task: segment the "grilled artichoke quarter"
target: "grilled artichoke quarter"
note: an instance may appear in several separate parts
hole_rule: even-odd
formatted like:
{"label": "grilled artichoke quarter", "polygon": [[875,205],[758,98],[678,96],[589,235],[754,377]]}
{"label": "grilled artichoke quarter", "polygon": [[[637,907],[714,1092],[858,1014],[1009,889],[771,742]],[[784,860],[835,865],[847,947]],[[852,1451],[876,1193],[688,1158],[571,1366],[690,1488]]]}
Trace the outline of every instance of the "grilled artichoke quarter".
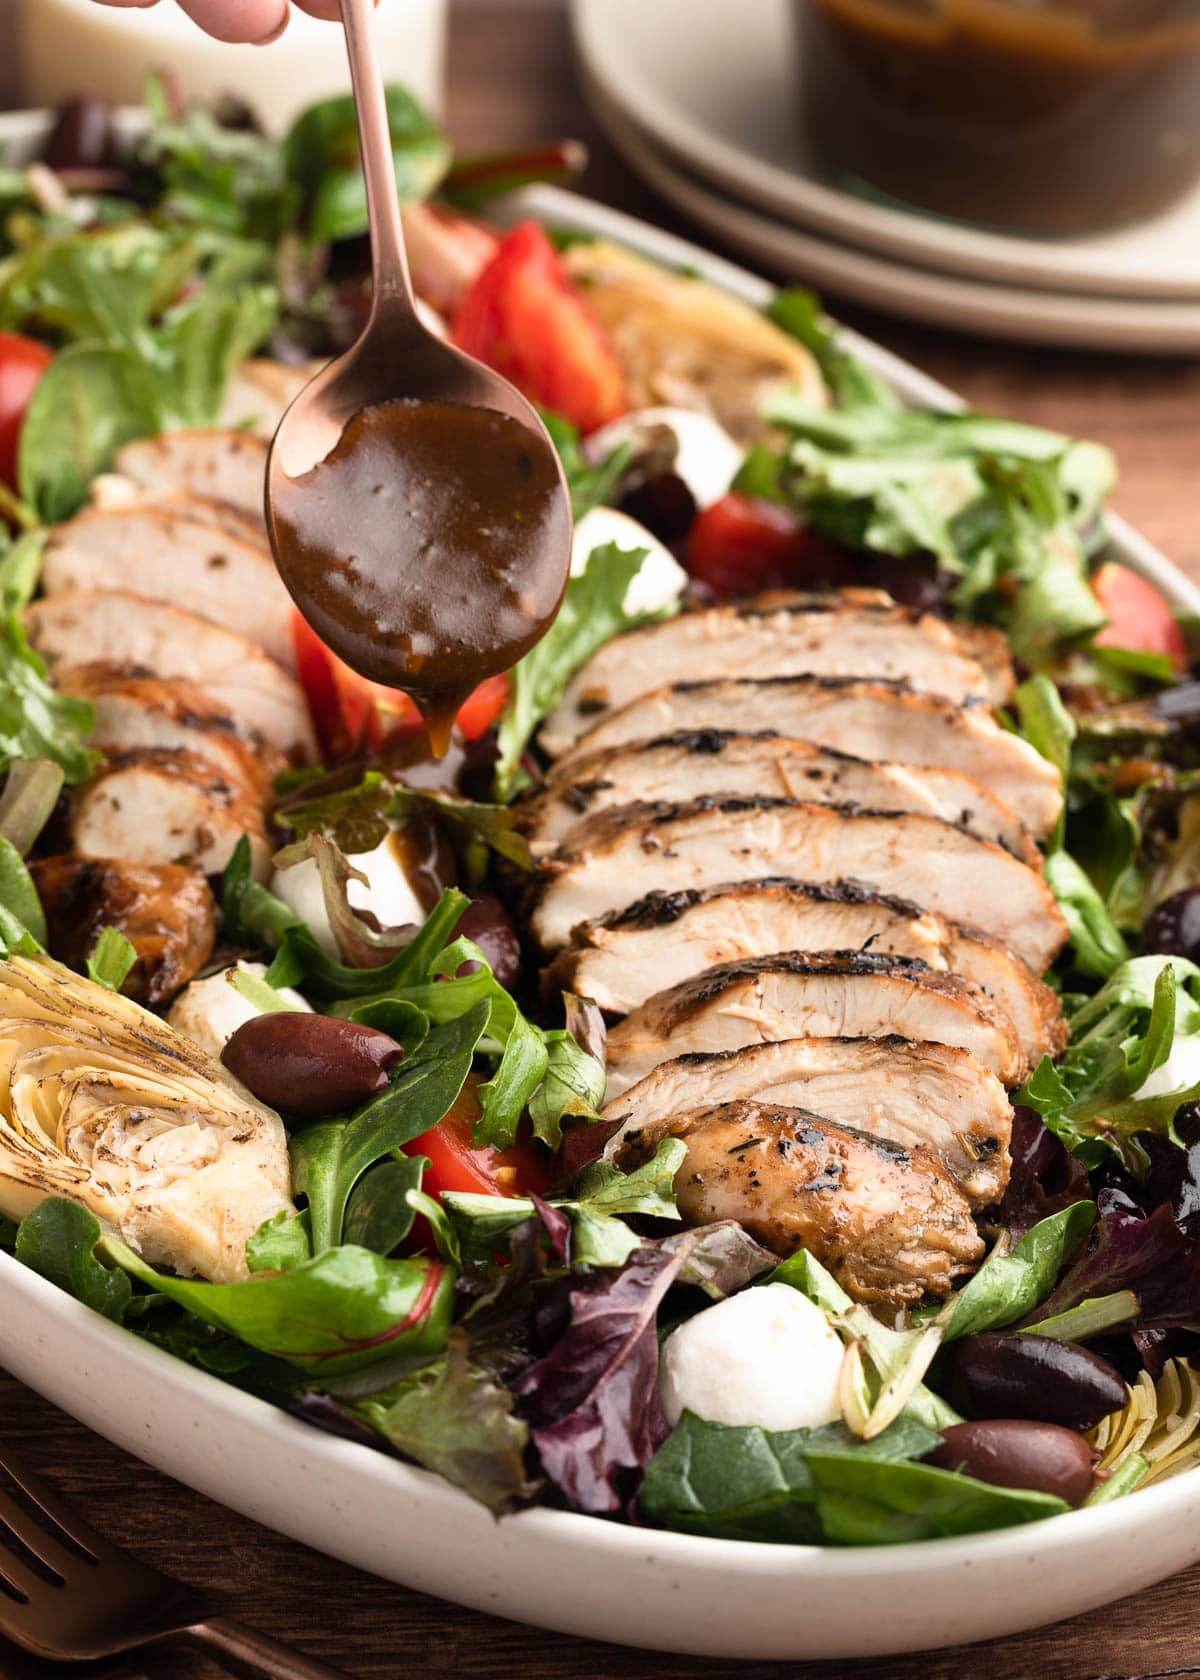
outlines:
{"label": "grilled artichoke quarter", "polygon": [[262,1222],[291,1204],[286,1138],[280,1119],[181,1034],[135,1003],[80,976],[49,959],[12,957],[0,961],[0,1212],[20,1220],[47,1197],[62,1196],[81,1202],[149,1262],[219,1283],[247,1276],[246,1242]]}

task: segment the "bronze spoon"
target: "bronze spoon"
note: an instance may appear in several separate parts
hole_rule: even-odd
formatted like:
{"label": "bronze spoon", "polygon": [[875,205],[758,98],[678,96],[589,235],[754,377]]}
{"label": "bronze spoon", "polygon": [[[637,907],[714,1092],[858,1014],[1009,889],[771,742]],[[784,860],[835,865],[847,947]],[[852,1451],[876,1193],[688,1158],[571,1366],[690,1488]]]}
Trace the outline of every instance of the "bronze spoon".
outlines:
{"label": "bronze spoon", "polygon": [[[373,297],[366,328],[350,350],[324,368],[293,401],[275,433],[267,465],[266,520],[276,564],[303,617],[351,664],[378,681],[381,673],[347,645],[339,648],[327,615],[318,619],[312,581],[289,553],[288,529],[279,511],[285,500],[291,516],[306,490],[294,482],[329,457],[354,415],[387,402],[454,404],[499,412],[526,429],[528,450],[550,490],[552,513],[529,561],[537,571],[538,598],[556,611],[569,575],[571,522],[568,490],[557,453],[535,409],[509,381],[432,333],[419,317],[409,275],[384,95],[372,34],[372,0],[340,0],[357,115],[370,227]],[[445,702],[437,694],[437,671],[423,673],[433,677],[433,705],[427,709],[428,681],[408,682],[404,670],[383,679],[405,688],[413,687],[429,718],[431,738],[444,740],[455,704],[465,693],[448,691]],[[487,623],[492,598],[499,605],[499,584],[484,555],[471,585],[480,623]],[[481,645],[473,651],[473,684],[512,663],[513,651]],[[529,645],[539,637],[549,619],[530,628]]]}

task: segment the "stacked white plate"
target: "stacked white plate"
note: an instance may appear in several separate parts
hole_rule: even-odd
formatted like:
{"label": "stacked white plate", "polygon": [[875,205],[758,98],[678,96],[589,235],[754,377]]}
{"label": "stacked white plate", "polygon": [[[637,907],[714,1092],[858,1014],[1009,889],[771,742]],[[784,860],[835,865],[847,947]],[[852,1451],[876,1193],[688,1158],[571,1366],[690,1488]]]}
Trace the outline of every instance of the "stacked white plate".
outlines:
{"label": "stacked white plate", "polygon": [[1019,341],[1152,354],[1200,352],[1200,188],[1154,219],[1101,235],[1047,241],[974,228],[838,190],[820,179],[806,150],[798,117],[799,61],[790,0],[571,0],[577,55],[589,102],[616,147],[653,188],[706,231],[776,272],[850,300],[928,323]]}

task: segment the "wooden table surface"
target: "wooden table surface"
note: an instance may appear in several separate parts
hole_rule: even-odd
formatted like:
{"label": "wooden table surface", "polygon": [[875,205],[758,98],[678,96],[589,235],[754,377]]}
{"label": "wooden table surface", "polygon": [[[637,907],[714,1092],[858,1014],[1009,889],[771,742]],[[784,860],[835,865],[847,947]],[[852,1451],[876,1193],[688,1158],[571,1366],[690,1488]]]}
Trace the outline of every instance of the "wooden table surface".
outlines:
{"label": "wooden table surface", "polygon": [[[85,1502],[96,1526],[198,1586],[228,1595],[235,1610],[257,1625],[361,1676],[498,1680],[520,1675],[535,1680],[712,1680],[733,1670],[750,1680],[795,1671],[808,1680],[1127,1680],[1200,1673],[1200,1568],[1091,1617],[990,1645],[860,1664],[730,1665],[641,1653],[569,1639],[462,1610],[369,1578],[234,1515],[120,1453],[11,1380],[0,1375],[0,1433],[67,1492]],[[1118,450],[1123,470],[1118,507],[1200,581],[1200,521],[1195,512],[1200,446],[1200,360],[1115,358],[986,344],[846,309],[845,318],[956,388],[976,405],[1102,439]],[[455,139],[465,150],[562,134],[580,134],[594,145],[586,187],[598,197],[687,231],[675,216],[634,180],[595,133],[572,75],[566,22],[554,0],[460,0],[453,11],[448,118]],[[20,103],[11,40],[13,0],[0,0],[0,105]],[[197,1680],[211,1672],[201,1659],[160,1654],[144,1670],[156,1680]],[[802,1566],[797,1567],[797,1618],[804,1617]],[[17,1672],[0,1656],[0,1680],[17,1680]]]}

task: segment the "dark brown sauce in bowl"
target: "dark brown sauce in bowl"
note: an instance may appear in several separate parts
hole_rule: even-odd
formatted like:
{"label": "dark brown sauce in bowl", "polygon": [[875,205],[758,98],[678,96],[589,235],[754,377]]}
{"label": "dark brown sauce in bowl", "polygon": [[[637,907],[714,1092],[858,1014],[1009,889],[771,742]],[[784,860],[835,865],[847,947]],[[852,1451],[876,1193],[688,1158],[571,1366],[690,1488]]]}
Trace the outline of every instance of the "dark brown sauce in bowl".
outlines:
{"label": "dark brown sauce in bowl", "polygon": [[402,400],[369,407],[353,415],[332,452],[308,472],[277,484],[268,512],[272,545],[282,578],[309,623],[340,658],[367,678],[408,692],[424,715],[435,755],[445,751],[456,710],[480,681],[515,664],[542,635],[556,613],[566,586],[570,554],[570,513],[554,451],[538,433],[499,411],[453,403]]}

